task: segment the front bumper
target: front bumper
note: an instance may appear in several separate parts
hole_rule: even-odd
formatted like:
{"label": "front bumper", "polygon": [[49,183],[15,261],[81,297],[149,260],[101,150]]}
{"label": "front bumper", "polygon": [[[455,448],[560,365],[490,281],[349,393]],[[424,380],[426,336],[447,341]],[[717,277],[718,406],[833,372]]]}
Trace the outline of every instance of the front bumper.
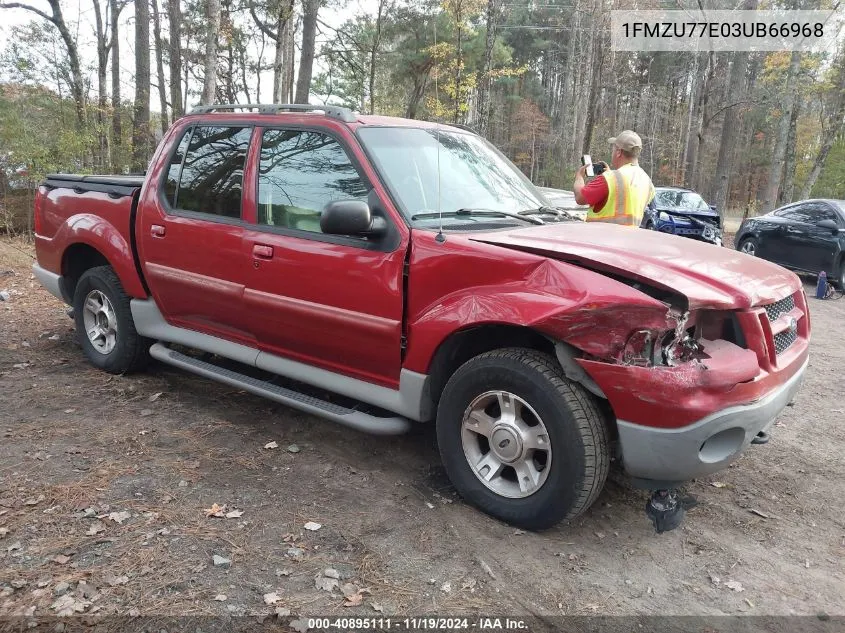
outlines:
{"label": "front bumper", "polygon": [[661,428],[649,427],[621,420],[617,421],[622,458],[626,473],[635,479],[653,481],[654,485],[645,487],[662,488],[721,470],[738,457],[758,434],[769,429],[783,409],[791,402],[801,385],[809,361],[805,361],[799,370],[785,383],[773,392],[753,403],[734,406],[716,412],[690,425],[678,428]]}

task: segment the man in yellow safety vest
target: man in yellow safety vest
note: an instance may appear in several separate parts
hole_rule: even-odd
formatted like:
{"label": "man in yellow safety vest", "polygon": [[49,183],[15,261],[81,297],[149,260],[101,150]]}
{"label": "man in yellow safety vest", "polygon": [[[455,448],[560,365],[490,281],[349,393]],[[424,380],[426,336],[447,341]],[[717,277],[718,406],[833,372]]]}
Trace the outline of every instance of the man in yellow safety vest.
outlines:
{"label": "man in yellow safety vest", "polygon": [[639,227],[646,207],[656,194],[650,176],[637,164],[642,147],[642,141],[639,135],[629,129],[608,140],[613,147],[611,162],[612,169],[607,169],[587,184],[585,182],[586,166],[582,166],[576,174],[573,187],[576,203],[590,205],[586,220],[611,223],[628,226]]}

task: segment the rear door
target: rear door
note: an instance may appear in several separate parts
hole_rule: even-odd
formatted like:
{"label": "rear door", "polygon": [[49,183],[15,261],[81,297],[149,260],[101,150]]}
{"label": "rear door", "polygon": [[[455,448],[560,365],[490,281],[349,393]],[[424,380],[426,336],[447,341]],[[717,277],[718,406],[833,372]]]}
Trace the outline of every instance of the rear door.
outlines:
{"label": "rear door", "polygon": [[[289,128],[263,128],[251,161],[258,167],[255,179],[256,224],[246,235],[244,255],[250,263],[244,300],[261,350],[386,386],[397,387],[401,367],[403,300],[403,273],[408,237],[387,211],[389,202],[378,186],[374,191],[375,176],[351,149],[354,139],[340,130]],[[375,214],[384,216],[390,228],[387,236],[375,241],[360,238],[322,234],[319,215],[328,202],[347,199],[367,200]]]}
{"label": "rear door", "polygon": [[811,213],[810,222],[803,235],[797,238],[802,257],[802,269],[812,272],[824,271],[834,273],[835,261],[839,251],[839,235],[831,229],[818,226],[818,222],[825,220],[833,221],[840,229],[845,228],[842,219],[837,211],[827,203],[822,201],[816,201],[809,204]]}
{"label": "rear door", "polygon": [[157,187],[150,187],[142,202],[137,238],[143,270],[153,297],[166,320],[172,324],[246,343],[253,340],[242,306],[246,272],[251,263],[244,255],[242,210],[243,176],[252,127],[240,125],[197,125],[188,128],[172,152]]}

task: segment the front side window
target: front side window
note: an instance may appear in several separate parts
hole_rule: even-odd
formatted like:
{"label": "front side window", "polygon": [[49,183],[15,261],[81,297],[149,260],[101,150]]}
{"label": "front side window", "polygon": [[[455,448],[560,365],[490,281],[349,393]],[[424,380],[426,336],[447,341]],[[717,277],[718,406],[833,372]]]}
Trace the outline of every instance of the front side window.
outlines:
{"label": "front side window", "polygon": [[[183,150],[184,138],[172,160],[166,183],[166,194],[171,205],[174,209],[240,219],[243,178],[243,173],[252,129],[243,127],[199,126],[194,128],[186,147]],[[178,170],[178,184],[171,199],[171,177],[175,183],[174,170]],[[180,166],[176,166],[176,159],[184,150],[184,157]]]}
{"label": "front side window", "polygon": [[802,206],[793,207],[786,210],[779,214],[780,216],[792,221],[804,223],[809,223],[813,222],[813,213],[811,209],[808,205],[800,205]]}
{"label": "front side window", "polygon": [[[363,127],[357,132],[365,147],[400,204],[404,214],[411,220],[417,214],[428,214],[435,211],[453,213],[462,209],[473,209],[514,213],[547,205],[540,193],[516,167],[486,141],[478,136],[446,129],[386,127]],[[420,218],[417,222],[437,222]]]}
{"label": "front side window", "polygon": [[271,129],[263,132],[258,179],[258,224],[320,233],[320,216],[327,203],[338,200],[366,200],[368,188],[338,141],[328,135],[312,131]]}

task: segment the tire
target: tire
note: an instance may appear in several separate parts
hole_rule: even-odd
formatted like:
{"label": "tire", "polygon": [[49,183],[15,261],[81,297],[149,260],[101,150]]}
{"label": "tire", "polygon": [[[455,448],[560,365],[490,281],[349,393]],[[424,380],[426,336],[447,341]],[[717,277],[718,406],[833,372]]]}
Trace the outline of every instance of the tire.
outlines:
{"label": "tire", "polygon": [[[558,363],[551,356],[528,349],[510,348],[484,353],[468,361],[457,370],[447,383],[438,406],[436,426],[439,450],[447,475],[463,498],[483,511],[512,525],[532,530],[549,529],[562,520],[575,518],[588,509],[598,496],[606,480],[610,461],[608,428],[594,398],[579,386],[566,379]],[[503,397],[509,411],[516,411],[526,430],[517,440],[506,416],[501,416]],[[472,419],[465,421],[471,412],[473,418],[493,420],[487,427],[495,430],[485,435],[477,431]],[[492,468],[482,467],[481,472],[492,482],[486,485],[471,464],[486,462],[494,464]],[[533,438],[533,444],[547,447],[525,451],[523,447]],[[526,467],[534,482],[528,477],[517,477],[517,471],[526,473]],[[523,457],[514,459],[513,449]],[[513,466],[503,463],[509,457]],[[494,469],[500,473],[489,478]]]}
{"label": "tire", "polygon": [[845,291],[845,258],[841,258],[837,269],[836,276],[834,280],[832,280],[834,285],[836,285],[841,292]]}
{"label": "tire", "polygon": [[736,249],[751,256],[756,256],[759,248],[759,244],[757,240],[753,237],[749,237],[742,240]]}
{"label": "tire", "polygon": [[113,375],[142,370],[149,361],[149,349],[151,342],[138,334],[135,328],[130,309],[130,298],[125,292],[114,270],[109,265],[88,269],[80,278],[76,286],[73,299],[74,318],[82,349],[89,363]]}

